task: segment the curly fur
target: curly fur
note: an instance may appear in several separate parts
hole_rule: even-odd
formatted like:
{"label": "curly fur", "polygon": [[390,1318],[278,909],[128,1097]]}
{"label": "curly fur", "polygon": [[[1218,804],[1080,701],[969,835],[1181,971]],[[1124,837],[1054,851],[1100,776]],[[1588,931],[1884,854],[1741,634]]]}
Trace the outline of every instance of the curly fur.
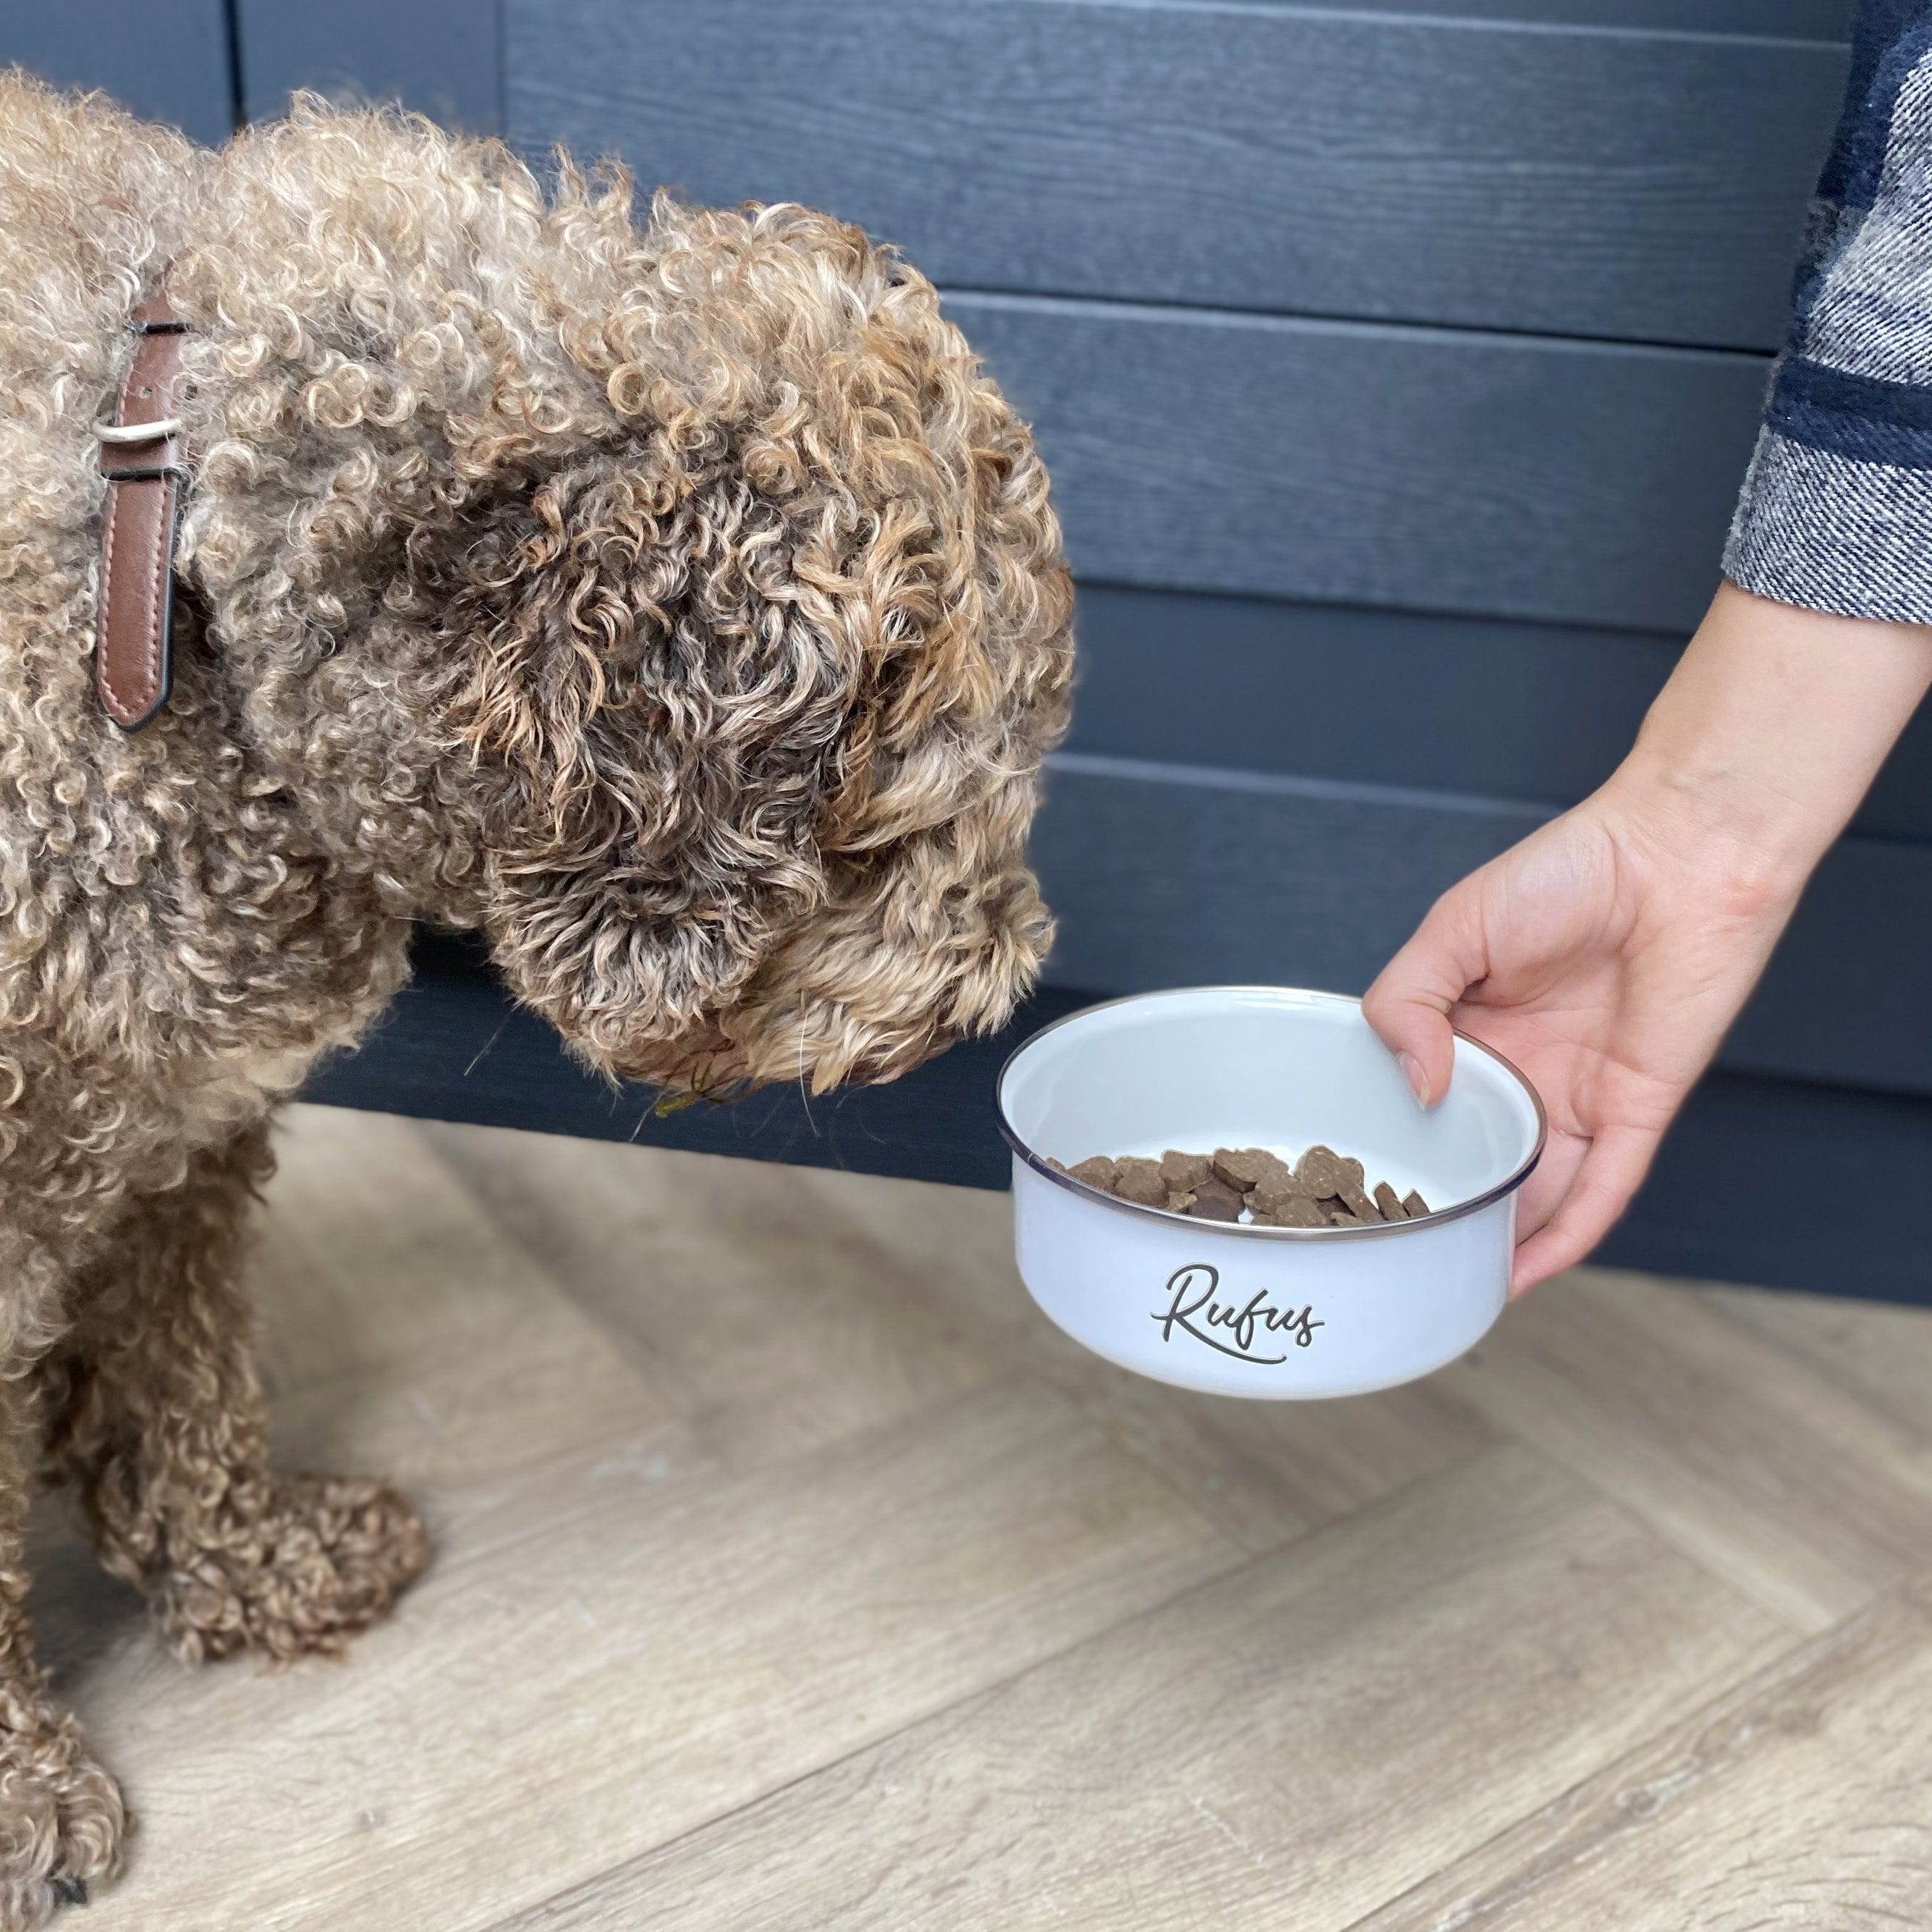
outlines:
{"label": "curly fur", "polygon": [[[550,196],[507,151],[396,115],[338,113],[312,100],[215,152],[14,74],[0,82],[0,1929],[28,1924],[116,1865],[120,1799],[39,1678],[22,1609],[20,1502],[38,1453],[76,1480],[108,1566],[146,1592],[185,1654],[326,1649],[379,1613],[424,1556],[420,1526],[387,1490],[269,1472],[236,1258],[248,1199],[266,1172],[265,1118],[322,1050],[355,1038],[401,983],[412,920],[481,931],[512,987],[596,1067],[681,1090],[886,1078],[1010,1010],[1050,936],[1023,850],[1042,758],[1064,724],[1070,597],[1044,472],[1028,436],[917,274],[854,229],[791,206],[705,212],[658,200],[640,227],[622,171],[562,172]],[[103,498],[90,431],[127,368],[127,314],[162,272],[184,316],[189,488],[180,553],[176,694],[154,724],[126,737],[98,710],[90,666]]]}

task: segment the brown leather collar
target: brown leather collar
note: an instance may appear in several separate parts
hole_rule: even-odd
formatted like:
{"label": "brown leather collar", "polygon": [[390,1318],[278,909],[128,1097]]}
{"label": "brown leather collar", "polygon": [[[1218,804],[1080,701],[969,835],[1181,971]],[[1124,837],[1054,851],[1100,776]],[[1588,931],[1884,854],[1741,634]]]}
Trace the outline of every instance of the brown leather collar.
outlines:
{"label": "brown leather collar", "polygon": [[176,407],[185,324],[159,292],[136,308],[130,322],[139,338],[112,423],[98,425],[100,472],[108,481],[98,606],[94,680],[102,705],[116,725],[133,732],[151,719],[166,702],[171,682],[170,635],[174,560],[184,471]]}

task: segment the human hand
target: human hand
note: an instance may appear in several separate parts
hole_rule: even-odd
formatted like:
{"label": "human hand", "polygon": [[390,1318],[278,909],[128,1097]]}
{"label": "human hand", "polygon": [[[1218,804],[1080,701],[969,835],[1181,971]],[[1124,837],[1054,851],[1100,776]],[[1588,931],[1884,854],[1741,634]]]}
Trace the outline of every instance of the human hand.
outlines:
{"label": "human hand", "polygon": [[1663,1134],[1756,982],[1814,866],[1846,821],[1932,676],[1932,641],[1923,629],[1819,615],[1768,603],[1726,586],[1653,712],[1630,758],[1603,789],[1450,890],[1369,990],[1364,1010],[1428,1106],[1448,1090],[1455,1027],[1493,1047],[1522,1070],[1543,1096],[1550,1129],[1543,1162],[1524,1189],[1514,1294],[1582,1259],[1606,1232],[1640,1184]]}
{"label": "human hand", "polygon": [[1795,902],[1795,891],[1727,867],[1726,853],[1674,848],[1637,799],[1618,797],[1612,786],[1544,827],[1445,893],[1372,987],[1364,1004],[1370,1022],[1398,1055],[1424,1105],[1448,1090],[1455,1026],[1496,1048],[1525,1073],[1543,1099],[1550,1129],[1543,1160],[1524,1188],[1512,1292],[1519,1293],[1582,1258],[1604,1236],[1640,1184],[1663,1134],[1755,982]]}

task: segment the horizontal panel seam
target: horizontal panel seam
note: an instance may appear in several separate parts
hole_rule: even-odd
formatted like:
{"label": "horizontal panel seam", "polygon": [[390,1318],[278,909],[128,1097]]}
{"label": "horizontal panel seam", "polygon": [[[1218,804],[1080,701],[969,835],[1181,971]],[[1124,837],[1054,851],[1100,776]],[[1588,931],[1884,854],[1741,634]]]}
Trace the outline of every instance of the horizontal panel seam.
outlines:
{"label": "horizontal panel seam", "polygon": [[[1562,807],[1515,799],[1450,790],[1278,773],[1062,750],[1048,759],[1048,783],[1056,773],[1136,784],[1215,790],[1282,798],[1420,810],[1448,814],[1516,818],[1529,830],[1560,815]],[[1835,849],[1864,856],[1922,855],[1932,860],[1932,839],[1899,833],[1863,831],[1841,836]]]}
{"label": "horizontal panel seam", "polygon": [[1543,21],[1504,14],[1466,16],[1432,13],[1424,9],[1402,9],[1278,3],[1278,0],[1052,0],[1051,4],[1102,10],[1216,14],[1268,19],[1298,19],[1543,37],[1633,40],[1699,46],[1840,53],[1849,44],[1838,40],[1594,22]]}
{"label": "horizontal panel seam", "polygon": [[1204,590],[1186,586],[1168,587],[1129,578],[1082,574],[1077,578],[1078,589],[1139,598],[1181,601],[1205,607],[1226,604],[1267,607],[1270,614],[1293,611],[1347,614],[1406,631],[1440,623],[1468,632],[1502,628],[1518,634],[1538,633],[1561,639],[1586,638],[1593,644],[1622,640],[1636,646],[1664,643],[1681,648],[1690,634],[1688,627],[1639,626],[1574,619],[1526,618],[1509,611],[1483,612],[1459,608],[1270,594],[1265,592]]}
{"label": "horizontal panel seam", "polygon": [[1054,774],[1094,777],[1134,783],[1189,787],[1306,800],[1448,812],[1489,817],[1504,815],[1521,818],[1528,829],[1556,816],[1558,808],[1519,800],[1470,794],[1121,757],[1112,754],[1061,751],[1052,754],[1048,762],[1049,780]]}
{"label": "horizontal panel seam", "polygon": [[1204,302],[1119,296],[1087,291],[1018,288],[949,281],[940,289],[943,298],[994,298],[1020,304],[1036,300],[1109,309],[1126,308],[1167,311],[1181,317],[1216,316],[1239,320],[1300,322],[1373,331],[1388,330],[1459,337],[1476,336],[1509,341],[1564,343],[1625,348],[1699,351],[1768,363],[1777,352],[1777,342],[1698,341],[1685,337],[1609,335],[1576,328],[1515,327],[1445,320],[1373,316],[1346,310],[1282,310],[1261,308],[1237,308]]}
{"label": "horizontal panel seam", "polygon": [[1440,322],[1416,322],[1217,308],[1205,304],[1154,302],[1128,298],[987,290],[947,284],[940,288],[942,302],[979,309],[1081,320],[1124,321],[1302,336],[1332,335],[1409,342],[1433,340],[1444,344],[1489,344],[1544,353],[1586,356],[1607,352],[1635,358],[1706,362],[1767,372],[1774,358],[1772,351],[1506,329]]}
{"label": "horizontal panel seam", "polygon": [[[1306,20],[1531,37],[1635,40],[1696,46],[1842,54],[1848,50],[1846,40],[1812,37],[1642,26],[1606,22],[1552,22],[1502,14],[1462,15],[1432,13],[1424,10],[1281,3],[1282,0],[1048,0],[1048,4],[1101,11],[1217,14],[1270,20]],[[508,26],[512,29],[529,24],[524,16],[531,10],[526,4],[512,8]],[[968,0],[962,11],[986,6],[987,0]],[[995,4],[1012,5],[1013,0],[992,0]],[[512,68],[512,90],[519,81]]]}

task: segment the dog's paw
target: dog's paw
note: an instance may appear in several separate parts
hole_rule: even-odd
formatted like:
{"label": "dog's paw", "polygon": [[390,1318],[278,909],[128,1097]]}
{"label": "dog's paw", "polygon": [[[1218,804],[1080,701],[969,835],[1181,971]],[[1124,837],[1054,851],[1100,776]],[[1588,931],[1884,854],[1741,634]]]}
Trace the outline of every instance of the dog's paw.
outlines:
{"label": "dog's paw", "polygon": [[64,1712],[0,1696],[0,1932],[25,1932],[42,1925],[60,1904],[87,1902],[92,1890],[118,1874],[128,1821],[118,1784],[93,1758],[75,1720]]}
{"label": "dog's paw", "polygon": [[301,1476],[274,1480],[266,1506],[223,1537],[218,1546],[199,1550],[177,1566],[158,1592],[162,1624],[179,1652],[190,1660],[218,1658],[249,1649],[284,1661],[312,1653],[338,1653],[350,1637],[383,1616],[400,1588],[424,1566],[428,1549],[423,1525],[410,1506],[388,1486],[373,1480]]}

